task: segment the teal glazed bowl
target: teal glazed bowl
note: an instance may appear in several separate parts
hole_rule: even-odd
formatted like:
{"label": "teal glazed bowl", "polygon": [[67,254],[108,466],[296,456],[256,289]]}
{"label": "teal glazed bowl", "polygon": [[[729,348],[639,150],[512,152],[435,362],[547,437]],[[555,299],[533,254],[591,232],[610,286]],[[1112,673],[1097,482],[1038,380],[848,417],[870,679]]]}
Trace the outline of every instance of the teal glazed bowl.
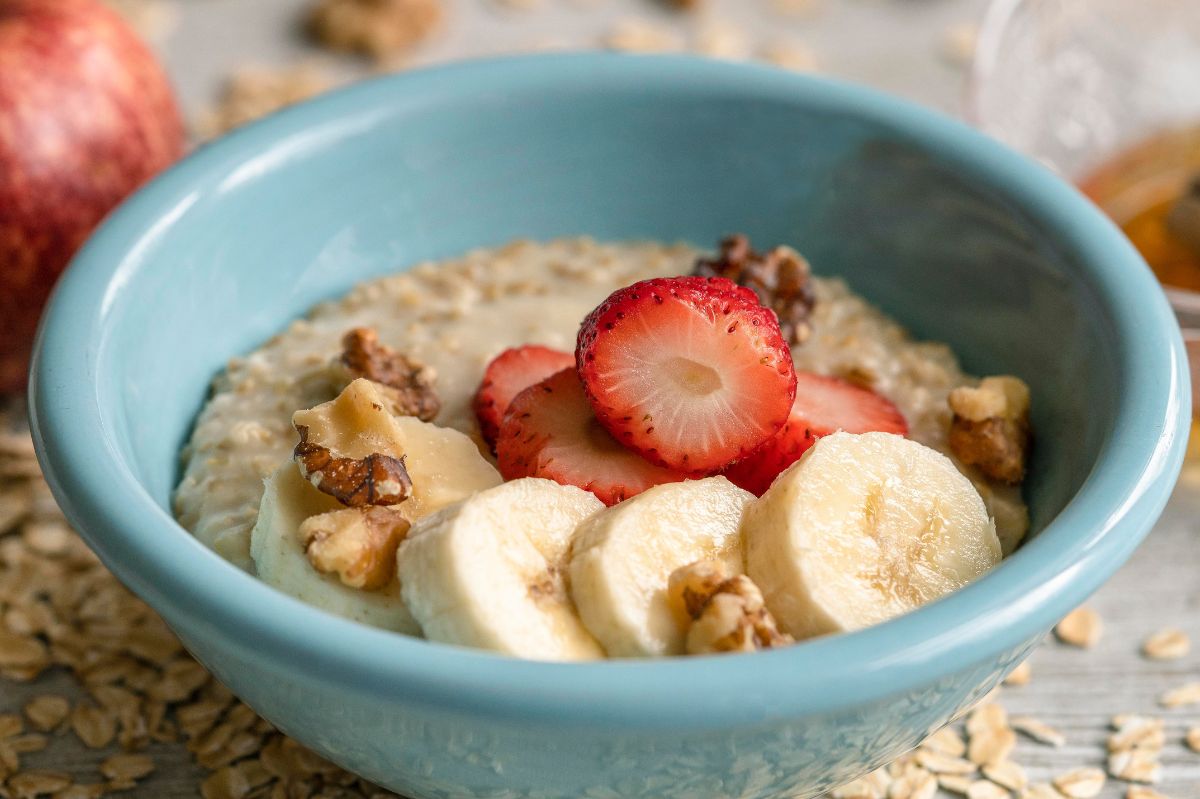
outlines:
{"label": "teal glazed bowl", "polygon": [[[71,520],[119,578],[160,612],[202,664],[273,724],[339,764],[413,797],[809,797],[870,771],[911,748],[987,693],[1054,625],[1124,563],[1160,513],[1181,463],[1189,414],[1187,364],[1178,329],[1155,280],[1120,234],[1077,193],[1034,164],[948,119],[865,89],[765,68],[683,58],[587,54],[479,62],[374,80],[283,112],[206,146],[126,202],[86,245],[57,289],[40,334],[30,396],[36,443],[48,479]],[[686,240],[705,245],[734,230],[762,243],[794,243],[824,275],[839,275],[922,337],[950,342],[970,372],[1021,374],[1032,387],[1037,444],[1027,487],[1035,535],[988,576],[944,600],[875,628],[754,655],[582,664],[531,663],[412,639],[357,625],[299,603],[225,563],[178,526],[169,510],[182,447],[212,379],[229,357],[254,348],[315,302],[338,295],[357,281],[516,237]]]}

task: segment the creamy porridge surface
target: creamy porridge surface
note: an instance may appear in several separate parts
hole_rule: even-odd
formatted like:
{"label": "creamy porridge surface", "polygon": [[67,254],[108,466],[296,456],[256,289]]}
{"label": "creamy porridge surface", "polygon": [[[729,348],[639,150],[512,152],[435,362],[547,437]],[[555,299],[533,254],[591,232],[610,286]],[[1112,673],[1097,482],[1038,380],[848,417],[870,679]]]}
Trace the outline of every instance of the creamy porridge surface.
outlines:
{"label": "creamy porridge surface", "polygon": [[[479,437],[470,403],[487,362],[505,348],[533,342],[572,352],[580,321],[615,289],[650,277],[689,274],[699,251],[689,246],[648,243],[600,244],[585,238],[538,243],[519,241],[496,249],[478,250],[439,264],[421,264],[410,271],[359,285],[342,299],[323,304],[250,355],[232,360],[216,382],[184,454],[185,474],[174,499],[180,522],[220,555],[243,569],[253,570],[249,544],[264,489],[263,481],[290,457],[297,438],[290,422],[294,412],[332,399],[339,387],[329,366],[341,350],[342,335],[356,326],[374,327],[385,344],[434,368],[443,406],[434,422]],[[905,413],[913,439],[948,454],[947,433],[951,415],[946,400],[951,389],[974,381],[960,370],[949,345],[912,341],[904,330],[836,279],[817,278],[812,337],[792,352],[797,368],[867,381]],[[1014,548],[1027,529],[1027,514],[1018,488],[991,484],[962,466],[981,493],[994,520],[1006,554]]]}

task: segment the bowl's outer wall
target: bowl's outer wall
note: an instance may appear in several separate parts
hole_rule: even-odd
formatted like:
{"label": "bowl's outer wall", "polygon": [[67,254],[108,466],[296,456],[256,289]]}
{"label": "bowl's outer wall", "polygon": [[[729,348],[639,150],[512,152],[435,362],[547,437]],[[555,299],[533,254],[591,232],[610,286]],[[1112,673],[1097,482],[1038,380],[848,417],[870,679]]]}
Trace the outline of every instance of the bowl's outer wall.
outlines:
{"label": "bowl's outer wall", "polygon": [[[1181,456],[1186,407],[1181,347],[1162,299],[1127,244],[1083,203],[1030,166],[939,119],[866,92],[748,68],[592,56],[487,64],[377,82],[300,107],[213,144],[129,202],[81,255],[54,299],[35,367],[33,418],[47,474],[67,512],[114,571],[154,605],[216,676],[282,729],[368,777],[419,796],[586,796],[807,796],[887,761],[985,693],[1054,622],[1126,558],[1160,511]],[[211,379],[228,357],[254,348],[307,308],[363,279],[511,238],[581,235],[710,242],[737,230],[761,244],[792,242],[823,275],[839,275],[924,337],[950,341],[970,371],[1019,374],[1032,385],[1038,439],[1028,493],[1038,531],[1054,520],[1085,483],[1117,504],[1100,512],[1093,495],[996,571],[950,599],[872,631],[765,655],[672,665],[537,666],[385,637],[268,593],[174,527],[168,513],[182,446]],[[825,688],[841,677],[818,665],[830,655],[871,676],[847,690]],[[221,607],[183,575],[190,569],[245,605]],[[352,662],[358,644],[364,664],[394,649],[394,681]],[[454,687],[492,668],[496,688],[464,694]],[[82,430],[92,433],[106,476],[79,454]],[[295,643],[312,630],[330,631],[325,652]],[[1103,450],[1123,435],[1136,438],[1119,464]],[[154,500],[128,521],[139,483]],[[980,613],[967,631],[964,607]],[[1117,303],[1123,291],[1145,306]]]}

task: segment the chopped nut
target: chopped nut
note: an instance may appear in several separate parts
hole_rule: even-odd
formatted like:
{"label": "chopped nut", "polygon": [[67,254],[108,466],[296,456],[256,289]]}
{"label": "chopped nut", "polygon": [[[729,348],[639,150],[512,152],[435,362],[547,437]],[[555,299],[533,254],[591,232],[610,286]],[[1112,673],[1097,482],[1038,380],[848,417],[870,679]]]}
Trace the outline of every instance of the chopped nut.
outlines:
{"label": "chopped nut", "polygon": [[355,459],[335,456],[330,449],[308,440],[308,426],[300,425],[296,427],[300,440],[293,453],[303,476],[321,491],[330,495],[349,507],[359,507],[365,505],[393,505],[404,501],[410,495],[412,483],[404,464],[404,456],[398,459],[381,453],[373,453],[361,459]]}
{"label": "chopped nut", "polygon": [[376,332],[369,328],[355,328],[343,337],[343,351],[338,363],[347,376],[339,390],[358,378],[364,378],[385,387],[384,393],[391,402],[393,415],[414,416],[424,421],[433,421],[440,409],[440,400],[434,389],[436,376],[433,370],[379,343]]}
{"label": "chopped nut", "polygon": [[1166,628],[1150,636],[1143,644],[1142,651],[1146,657],[1157,660],[1172,660],[1182,658],[1190,652],[1190,639],[1183,631],[1173,628]]}
{"label": "chopped nut", "polygon": [[1200,682],[1191,682],[1163,694],[1159,701],[1162,706],[1169,708],[1173,708],[1191,705],[1200,704]]}
{"label": "chopped nut", "polygon": [[1200,726],[1189,728],[1186,733],[1185,742],[1189,748],[1198,753],[1200,753]]}
{"label": "chopped nut", "polygon": [[1116,778],[1131,782],[1138,782],[1155,784],[1161,781],[1162,771],[1158,750],[1136,749],[1131,749],[1116,752],[1109,757],[1108,766],[1109,774]]}
{"label": "chopped nut", "polygon": [[1063,746],[1066,742],[1065,736],[1056,729],[1032,717],[1023,716],[1011,718],[1011,727],[1017,731],[1040,743],[1044,743],[1057,748]]}
{"label": "chopped nut", "polygon": [[360,53],[381,62],[391,61],[431,35],[442,24],[443,14],[442,0],[318,0],[310,12],[308,22],[310,33],[320,44],[334,51]]}
{"label": "chopped nut", "polygon": [[963,386],[955,389],[949,394],[948,403],[953,415],[950,431],[949,445],[953,453],[966,464],[976,466],[989,479],[1009,484],[1017,484],[1023,480],[1031,437],[1029,421],[1030,395],[1027,385],[1015,376],[985,377],[977,388]]}
{"label": "chopped nut", "polygon": [[678,569],[670,577],[668,592],[677,606],[682,606],[689,620],[686,642],[688,654],[707,654],[723,652],[753,651],[778,647],[793,643],[791,636],[780,631],[774,618],[765,607],[761,593],[755,584],[744,574],[721,580],[725,573],[721,564],[701,561]]}
{"label": "chopped nut", "polygon": [[693,274],[705,277],[724,277],[755,292],[761,303],[775,312],[785,339],[789,344],[802,344],[811,333],[810,317],[815,301],[809,264],[799,253],[789,247],[779,246],[763,255],[755,251],[746,236],[739,234],[722,239],[716,259],[702,258],[695,263]]}
{"label": "chopped nut", "polygon": [[298,532],[307,557],[317,572],[337,574],[343,585],[364,590],[374,590],[386,586],[395,578],[397,549],[411,525],[397,510],[387,507],[364,506],[325,513],[310,518],[301,524]]}
{"label": "chopped nut", "polygon": [[1063,643],[1082,648],[1092,648],[1099,640],[1102,633],[1102,623],[1098,614],[1092,609],[1085,607],[1076,609],[1063,618],[1055,628],[1055,634]]}
{"label": "chopped nut", "polygon": [[1092,799],[1100,794],[1106,781],[1104,772],[1096,768],[1076,768],[1057,776],[1052,781],[1055,788],[1069,799]]}

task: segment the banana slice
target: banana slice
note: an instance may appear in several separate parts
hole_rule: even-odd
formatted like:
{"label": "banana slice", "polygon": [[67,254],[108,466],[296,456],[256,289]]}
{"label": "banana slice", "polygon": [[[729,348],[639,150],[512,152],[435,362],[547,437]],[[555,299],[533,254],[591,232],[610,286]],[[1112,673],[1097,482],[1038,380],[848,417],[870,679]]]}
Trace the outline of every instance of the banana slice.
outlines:
{"label": "banana slice", "polygon": [[590,660],[604,657],[604,652],[580,621],[570,598],[564,574],[572,536],[578,524],[604,506],[587,491],[539,478],[523,478],[489,489],[418,521],[399,550],[399,572],[404,599],[429,639],[540,660]]}
{"label": "banana slice", "polygon": [[420,635],[420,628],[404,604],[398,580],[376,591],[364,591],[344,586],[336,575],[322,574],[313,568],[304,552],[298,529],[305,520],[315,515],[343,508],[335,499],[321,492],[304,479],[295,463],[289,461],[267,479],[258,519],[251,535],[251,555],[260,579],[289,595],[329,612],[369,625],[416,636]]}
{"label": "banana slice", "polygon": [[413,484],[411,496],[397,508],[412,521],[473,494],[501,483],[501,475],[480,453],[473,441],[461,432],[421,421],[415,417],[394,416],[388,411],[389,401],[376,384],[363,378],[350,383],[336,399],[311,409],[294,413],[293,424],[309,428],[309,439],[336,451],[339,455],[359,459],[376,452],[395,457],[406,456],[405,465]]}
{"label": "banana slice", "polygon": [[571,591],[585,625],[613,657],[659,656],[685,653],[685,630],[668,602],[668,578],[679,567],[701,560],[720,560],[732,575],[744,572],[739,525],[746,507],[755,497],[721,477],[659,485],[593,516],[577,530],[570,565]]}
{"label": "banana slice", "polygon": [[892,618],[958,589],[993,568],[1002,558],[995,528],[977,491],[945,455],[900,436],[886,433],[834,434],[821,438],[804,457],[778,477],[770,489],[748,509],[742,527],[747,549],[747,573],[763,590],[767,605],[787,632],[798,639],[861,628]]}

